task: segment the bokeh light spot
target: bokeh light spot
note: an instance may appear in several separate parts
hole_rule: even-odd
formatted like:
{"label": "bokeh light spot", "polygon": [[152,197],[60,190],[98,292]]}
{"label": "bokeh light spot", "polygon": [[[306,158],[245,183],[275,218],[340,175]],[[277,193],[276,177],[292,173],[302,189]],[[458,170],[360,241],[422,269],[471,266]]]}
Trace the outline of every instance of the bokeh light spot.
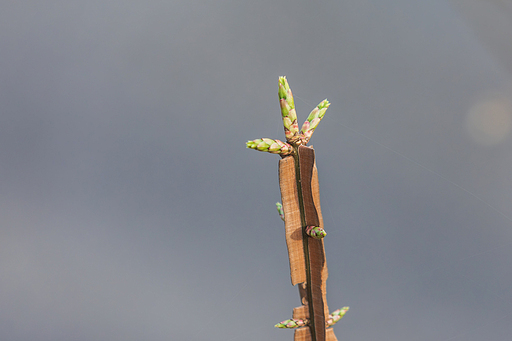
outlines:
{"label": "bokeh light spot", "polygon": [[472,139],[477,143],[483,145],[495,145],[503,141],[509,134],[512,127],[512,105],[510,101],[502,96],[496,96],[492,97],[488,97],[475,103],[469,111],[466,120],[466,129]]}

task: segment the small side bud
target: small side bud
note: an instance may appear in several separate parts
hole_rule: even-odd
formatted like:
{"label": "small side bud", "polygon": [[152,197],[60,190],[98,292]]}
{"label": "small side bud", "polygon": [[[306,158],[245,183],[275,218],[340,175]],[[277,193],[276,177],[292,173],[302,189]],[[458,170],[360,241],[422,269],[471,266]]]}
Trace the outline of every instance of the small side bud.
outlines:
{"label": "small side bud", "polygon": [[276,205],[277,210],[281,219],[284,221],[285,221],[285,217],[283,207],[281,203],[277,202]]}
{"label": "small side bud", "polygon": [[305,231],[307,235],[315,239],[321,239],[325,237],[326,235],[326,233],[324,229],[320,227],[311,226],[307,226]]}

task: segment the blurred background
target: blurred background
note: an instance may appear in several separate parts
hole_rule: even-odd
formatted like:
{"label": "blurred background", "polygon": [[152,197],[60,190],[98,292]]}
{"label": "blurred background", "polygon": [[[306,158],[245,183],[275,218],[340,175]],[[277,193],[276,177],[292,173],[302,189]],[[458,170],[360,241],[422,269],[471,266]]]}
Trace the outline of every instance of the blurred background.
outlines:
{"label": "blurred background", "polygon": [[294,94],[300,125],[318,102],[328,97],[332,104],[310,142],[316,150],[323,215],[327,232],[328,300],[331,311],[347,305],[352,308],[334,328],[339,340],[508,340],[512,332],[512,247],[512,37],[512,4],[503,0],[266,1],[204,0],[173,1],[63,0],[38,2],[4,1],[0,17],[0,339],[12,341],[167,340],[293,340],[293,331],[275,329],[272,325],[291,317],[292,309],[300,304],[297,288],[291,286],[283,224],[273,206],[280,198],[277,175],[278,156],[245,149],[246,140],[264,137],[284,139],[277,94],[277,76],[286,75]]}

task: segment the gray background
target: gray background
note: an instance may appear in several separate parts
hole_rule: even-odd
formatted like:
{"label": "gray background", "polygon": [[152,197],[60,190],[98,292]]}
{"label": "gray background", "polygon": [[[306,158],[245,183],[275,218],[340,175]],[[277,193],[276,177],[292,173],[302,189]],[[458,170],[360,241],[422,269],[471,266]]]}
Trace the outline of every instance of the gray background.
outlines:
{"label": "gray background", "polygon": [[275,323],[290,317],[292,308],[299,305],[298,290],[291,286],[282,224],[273,204],[280,199],[277,176],[277,156],[245,149],[245,140],[263,137],[284,139],[277,96],[277,76],[286,75],[294,92],[300,125],[313,107],[326,97],[333,103],[311,140],[317,153],[323,211],[328,235],[325,241],[329,272],[328,301],[332,311],[348,304],[352,309],[334,328],[339,340],[509,340],[512,333],[512,270],[512,153],[511,149],[512,7],[507,1],[388,0],[326,1],[117,1],[29,1],[3,1],[0,18],[0,340],[98,340],[292,340],[294,332],[272,328]]}

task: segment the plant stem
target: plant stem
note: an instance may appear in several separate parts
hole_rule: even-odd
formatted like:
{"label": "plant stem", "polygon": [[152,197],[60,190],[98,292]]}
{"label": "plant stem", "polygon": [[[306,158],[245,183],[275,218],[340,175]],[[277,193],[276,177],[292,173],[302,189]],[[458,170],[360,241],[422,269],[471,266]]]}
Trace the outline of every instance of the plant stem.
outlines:
{"label": "plant stem", "polygon": [[302,193],[302,187],[300,173],[300,162],[299,155],[298,146],[294,146],[295,150],[293,154],[295,164],[296,182],[300,212],[301,219],[301,223],[303,239],[303,244],[305,260],[306,278],[306,291],[308,303],[310,324],[309,322],[310,333],[312,341],[317,341],[316,337],[315,326],[315,321],[312,292],[311,283],[311,269],[309,253],[309,238],[305,231],[306,225],[305,216],[304,201]]}

